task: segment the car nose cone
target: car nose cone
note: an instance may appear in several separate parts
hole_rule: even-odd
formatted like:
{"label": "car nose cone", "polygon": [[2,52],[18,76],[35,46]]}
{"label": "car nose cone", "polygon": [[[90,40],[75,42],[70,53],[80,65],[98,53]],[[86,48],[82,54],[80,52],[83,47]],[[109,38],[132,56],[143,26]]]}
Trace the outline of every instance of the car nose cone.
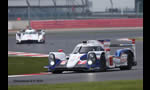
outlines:
{"label": "car nose cone", "polygon": [[80,55],[78,54],[74,54],[70,55],[70,57],[66,66],[68,68],[72,68],[77,64],[80,59]]}

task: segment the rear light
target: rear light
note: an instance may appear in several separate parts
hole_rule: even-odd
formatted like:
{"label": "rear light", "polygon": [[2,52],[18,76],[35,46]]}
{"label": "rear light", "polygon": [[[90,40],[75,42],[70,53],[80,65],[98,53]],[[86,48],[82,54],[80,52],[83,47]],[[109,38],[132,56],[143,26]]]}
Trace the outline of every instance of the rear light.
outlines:
{"label": "rear light", "polygon": [[135,39],[132,39],[132,44],[135,44]]}
{"label": "rear light", "polygon": [[111,67],[113,64],[113,57],[111,55],[109,58],[109,63]]}
{"label": "rear light", "polygon": [[110,48],[106,48],[105,51],[110,51]]}
{"label": "rear light", "polygon": [[63,50],[61,49],[59,49],[58,52],[63,52]]}

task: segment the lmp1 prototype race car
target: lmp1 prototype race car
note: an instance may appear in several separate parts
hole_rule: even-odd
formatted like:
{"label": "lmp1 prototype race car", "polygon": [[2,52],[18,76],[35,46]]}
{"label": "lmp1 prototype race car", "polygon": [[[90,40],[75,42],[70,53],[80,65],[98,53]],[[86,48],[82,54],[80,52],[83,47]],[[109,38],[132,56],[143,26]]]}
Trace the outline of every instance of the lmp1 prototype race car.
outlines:
{"label": "lmp1 prototype race car", "polygon": [[[74,49],[72,53],[67,56],[66,55],[61,48],[59,51],[60,52],[49,52],[49,65],[44,67],[49,69],[48,70],[54,73],[61,73],[64,71],[105,71],[108,69],[119,68],[122,70],[130,70],[132,67],[137,65],[135,49],[135,39],[129,39],[127,40],[133,43],[119,44],[112,44],[111,45],[110,40],[88,40],[78,44]],[[121,48],[122,46],[122,49],[118,49],[115,51],[115,55],[110,55],[110,47],[117,47]]]}
{"label": "lmp1 prototype race car", "polygon": [[37,30],[29,28],[30,29],[21,30],[16,33],[16,42],[17,44],[29,42],[34,42],[41,43],[45,43],[45,31],[43,30]]}

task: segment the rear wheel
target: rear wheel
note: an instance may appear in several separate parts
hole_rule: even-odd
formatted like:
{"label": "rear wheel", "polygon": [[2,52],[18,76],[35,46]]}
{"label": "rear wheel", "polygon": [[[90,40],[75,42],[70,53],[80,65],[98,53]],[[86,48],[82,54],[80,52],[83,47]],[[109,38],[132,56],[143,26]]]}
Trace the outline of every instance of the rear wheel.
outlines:
{"label": "rear wheel", "polygon": [[131,53],[129,52],[125,52],[120,55],[127,54],[127,66],[122,66],[121,65],[120,70],[131,70],[132,69],[133,57]]}

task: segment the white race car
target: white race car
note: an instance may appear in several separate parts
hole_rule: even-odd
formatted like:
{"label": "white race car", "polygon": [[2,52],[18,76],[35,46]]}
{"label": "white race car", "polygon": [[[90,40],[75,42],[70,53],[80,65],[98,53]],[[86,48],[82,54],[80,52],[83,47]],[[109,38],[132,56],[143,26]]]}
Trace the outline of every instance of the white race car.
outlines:
{"label": "white race car", "polygon": [[[64,71],[105,71],[108,69],[116,68],[120,68],[122,70],[130,70],[132,67],[133,66],[137,65],[135,50],[135,39],[129,39],[127,40],[132,42],[133,43],[123,44],[112,44],[111,45],[110,40],[92,40],[84,41],[76,46],[72,53],[67,56],[66,55],[63,51],[64,50],[59,50],[59,52],[49,52],[49,65],[44,67],[49,69],[48,70],[54,73],[61,73]],[[122,49],[118,49],[114,52],[117,52],[113,55],[110,55],[110,47],[122,47]]]}
{"label": "white race car", "polygon": [[45,31],[43,30],[27,29],[25,30],[21,30],[16,33],[16,42],[17,44],[29,42],[34,42],[41,43],[45,43]]}

